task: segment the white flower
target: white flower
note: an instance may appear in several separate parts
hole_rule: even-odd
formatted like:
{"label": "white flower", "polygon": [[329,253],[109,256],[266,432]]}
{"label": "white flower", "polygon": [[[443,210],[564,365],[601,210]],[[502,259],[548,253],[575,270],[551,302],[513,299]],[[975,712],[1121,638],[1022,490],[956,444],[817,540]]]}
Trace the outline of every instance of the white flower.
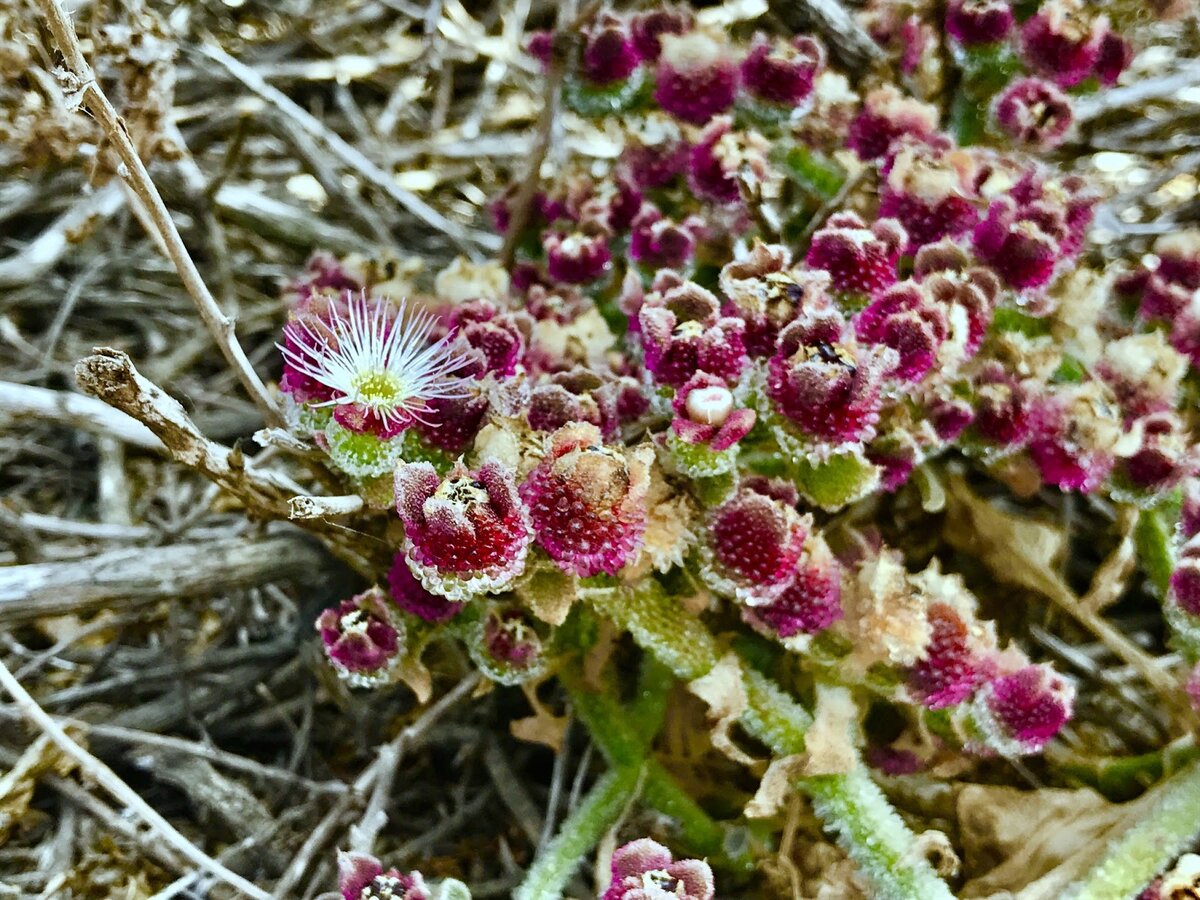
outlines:
{"label": "white flower", "polygon": [[313,407],[356,405],[376,415],[385,430],[400,430],[427,412],[429,400],[463,397],[469,389],[465,382],[453,377],[465,360],[454,355],[449,338],[430,343],[435,320],[423,310],[406,317],[406,306],[402,301],[394,317],[389,314],[389,303],[378,300],[369,301],[364,293],[348,302],[346,315],[331,304],[329,318],[316,323],[306,319],[297,319],[284,327],[291,332],[293,347],[277,345],[291,368],[329,388],[336,396]]}

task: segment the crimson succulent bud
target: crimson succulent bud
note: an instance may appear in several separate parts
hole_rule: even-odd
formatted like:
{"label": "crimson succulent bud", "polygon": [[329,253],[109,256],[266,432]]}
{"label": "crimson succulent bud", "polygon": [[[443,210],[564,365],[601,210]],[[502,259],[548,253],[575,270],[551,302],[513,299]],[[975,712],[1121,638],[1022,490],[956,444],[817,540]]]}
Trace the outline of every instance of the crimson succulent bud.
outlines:
{"label": "crimson succulent bud", "polygon": [[884,179],[880,195],[879,217],[898,219],[907,234],[906,254],[914,254],[922,247],[944,238],[957,237],[970,231],[979,218],[972,182],[977,174],[977,168],[970,154],[946,144],[901,139],[893,145],[893,150],[883,168]]}
{"label": "crimson succulent bud", "polygon": [[946,603],[933,603],[928,609],[928,619],[931,629],[930,639],[921,657],[908,671],[908,689],[920,703],[930,709],[941,709],[961,703],[973,693],[982,676],[981,665],[972,646],[970,627],[954,607]]}
{"label": "crimson succulent bud", "polygon": [[904,95],[891,84],[868,92],[862,110],[850,125],[847,144],[862,160],[873,160],[883,157],[897,138],[908,134],[920,140],[928,138],[936,131],[939,117],[936,107]]}
{"label": "crimson succulent bud", "polygon": [[339,851],[337,856],[338,876],[338,886],[344,900],[431,900],[431,895],[420,872],[402,873],[393,868],[385,871],[379,860],[365,853]]}
{"label": "crimson succulent bud", "polygon": [[488,678],[501,684],[513,685],[538,677],[544,670],[546,661],[542,637],[529,614],[516,605],[492,604],[472,632],[468,644],[472,659]]}
{"label": "crimson succulent bud", "polygon": [[463,609],[462,605],[451,601],[442,596],[428,592],[414,576],[403,553],[399,553],[394,556],[393,563],[388,575],[389,588],[392,599],[400,609],[425,621],[435,623],[447,621]]}
{"label": "crimson succulent bud", "polygon": [[547,256],[547,271],[555,280],[571,284],[587,284],[596,280],[605,274],[611,263],[611,253],[608,246],[608,238],[602,233],[587,233],[578,230],[569,233],[558,231],[548,233],[542,237]]}
{"label": "crimson succulent bud", "polygon": [[689,153],[688,143],[683,137],[678,124],[662,113],[653,112],[631,128],[621,155],[621,166],[633,185],[643,190],[667,186],[687,168]]}
{"label": "crimson succulent bud", "polygon": [[1107,22],[1103,17],[1093,19],[1081,0],[1047,0],[1021,27],[1021,48],[1024,59],[1031,68],[1053,80],[1062,87],[1071,87],[1081,82],[1091,75],[1100,57],[1101,47],[1108,29]]}
{"label": "crimson succulent bud", "polygon": [[1175,349],[1189,359],[1193,369],[1200,369],[1200,290],[1191,295],[1186,306],[1179,311],[1171,327],[1170,342]]}
{"label": "crimson succulent bud", "polygon": [[584,577],[616,572],[630,560],[641,545],[646,522],[646,494],[649,487],[649,447],[628,451],[603,446],[601,433],[594,425],[578,423],[565,426],[549,436],[545,456],[520,487],[520,495],[528,505],[538,543],[564,571]]}
{"label": "crimson succulent bud", "polygon": [[746,257],[732,261],[722,268],[719,278],[720,287],[728,301],[723,312],[740,318],[745,324],[745,341],[748,352],[755,357],[769,356],[774,352],[779,331],[796,318],[801,310],[828,307],[832,301],[825,295],[831,282],[828,274],[822,271],[793,267],[789,250],[781,244],[765,244],[757,240]]}
{"label": "crimson succulent bud", "polygon": [[694,254],[696,245],[696,227],[699,223],[690,219],[680,224],[666,217],[653,205],[646,204],[632,222],[629,249],[630,259],[649,271],[664,269],[684,270],[690,262]]}
{"label": "crimson succulent bud", "polygon": [[658,60],[661,54],[663,37],[669,35],[682,35],[692,30],[694,17],[691,7],[684,4],[665,4],[656,8],[634,14],[631,19],[630,26],[632,38],[635,47],[642,59],[653,62]]}
{"label": "crimson succulent bud", "polygon": [[611,864],[611,882],[599,900],[667,900],[713,900],[715,893],[713,873],[705,861],[690,859],[675,861],[667,848],[648,838],[642,838],[628,843],[614,851]]}
{"label": "crimson succulent bud", "polygon": [[1101,382],[1091,381],[1080,385],[1066,385],[1040,401],[1035,408],[1035,432],[1029,444],[1030,455],[1038,466],[1045,482],[1064,490],[1075,490],[1085,493],[1093,492],[1102,484],[1114,467],[1118,454],[1125,455],[1137,448],[1137,435],[1124,433],[1119,410],[1111,394]]}
{"label": "crimson succulent bud", "polygon": [[1107,30],[1101,43],[1099,54],[1093,73],[1103,86],[1113,86],[1120,76],[1130,65],[1134,56],[1132,44],[1126,39],[1110,29]]}
{"label": "crimson succulent bud", "polygon": [[1179,414],[1172,410],[1150,414],[1140,419],[1130,431],[1134,437],[1140,431],[1140,446],[1126,458],[1122,460],[1121,479],[1137,491],[1161,492],[1175,487],[1196,463],[1194,452],[1190,445],[1187,430]]}
{"label": "crimson succulent bud", "polygon": [[654,292],[645,297],[638,316],[647,369],[659,383],[679,387],[696,371],[704,371],[730,382],[738,377],[747,360],[742,334],[745,327],[740,319],[720,316],[719,302],[712,293],[690,281],[661,293]]}
{"label": "crimson succulent bud", "polygon": [[529,33],[525,43],[526,52],[540,63],[544,70],[548,70],[553,56],[555,36],[552,31],[544,30],[537,30]]}
{"label": "crimson succulent bud", "polygon": [[1022,207],[1010,196],[1001,196],[992,202],[985,217],[974,229],[973,244],[977,256],[994,269],[1007,285],[1018,290],[1032,290],[1045,286],[1054,276],[1057,264],[1062,255],[1062,240],[1065,235],[1065,223],[1062,218],[1051,213],[1037,215]]}
{"label": "crimson succulent bud", "polygon": [[1191,537],[1181,547],[1175,570],[1171,575],[1170,584],[1171,596],[1175,604],[1183,611],[1193,617],[1200,616],[1200,538]]}
{"label": "crimson succulent bud", "polygon": [[395,617],[383,592],[376,587],[327,609],[317,618],[316,625],[327,657],[338,675],[354,686],[372,686],[387,682],[401,658],[404,638],[404,627]]}
{"label": "crimson succulent bud", "polygon": [[1029,437],[1033,429],[1034,421],[1031,412],[1031,398],[1028,389],[998,363],[992,362],[983,366],[977,375],[975,384],[976,406],[973,428],[977,436],[1001,452],[1019,449]]}
{"label": "crimson succulent bud", "polygon": [[708,540],[700,547],[704,562],[701,573],[707,583],[715,590],[748,605],[762,607],[783,595],[796,582],[800,563],[806,549],[812,524],[811,517],[800,515],[792,504],[744,484],[735,495],[711,513],[708,524]]}
{"label": "crimson succulent bud", "polygon": [[794,37],[790,42],[775,41],[760,33],[756,37],[740,68],[742,89],[757,102],[781,108],[788,113],[805,103],[813,91],[815,80],[824,65],[825,54],[822,45],[814,38],[804,35]]}
{"label": "crimson succulent bud", "polygon": [[841,212],[833,215],[814,235],[806,259],[809,266],[829,272],[833,290],[849,294],[871,297],[895,283],[897,266],[901,252],[908,239],[902,226],[894,219],[881,219],[869,226],[854,212]]}
{"label": "crimson succulent bud", "polygon": [[[1001,290],[1000,282],[991,270],[981,267],[965,267],[965,255],[955,249],[963,263],[956,264],[943,252],[948,241],[922,249],[917,255],[914,272],[929,295],[946,310],[951,327],[951,342],[956,345],[953,354],[943,351],[943,358],[947,364],[962,362],[974,356],[979,349],[993,319],[994,309]],[[961,310],[965,319],[965,330],[962,321],[956,313],[956,308]],[[935,263],[943,268],[929,270]]]}
{"label": "crimson succulent bud", "polygon": [[767,391],[775,409],[809,438],[818,442],[836,446],[871,440],[879,416],[882,383],[885,372],[894,365],[895,357],[891,350],[860,345],[849,332],[839,314],[830,310],[801,316],[781,333],[775,355],[769,361]]}
{"label": "crimson succulent bud", "polygon": [[662,109],[681,120],[696,125],[702,125],[730,108],[735,100],[738,84],[738,68],[729,48],[701,32],[691,32],[681,35],[664,34],[661,39],[661,54],[658,60],[654,98]]}
{"label": "crimson succulent bud", "polygon": [[689,183],[696,195],[719,204],[731,205],[740,203],[742,196],[742,183],[753,186],[767,179],[770,170],[769,159],[770,146],[764,137],[753,129],[733,129],[733,119],[727,116],[720,116],[713,119],[701,133],[689,156]]}
{"label": "crimson succulent bud", "polygon": [[742,607],[742,616],[751,626],[802,651],[809,637],[821,632],[843,617],[841,602],[841,569],[828,545],[819,533],[813,532],[808,535],[791,584],[781,594],[762,605]]}
{"label": "crimson succulent bud", "polygon": [[609,12],[598,16],[595,22],[585,30],[582,57],[583,76],[589,82],[596,85],[609,85],[626,79],[638,68],[640,58],[627,27],[621,19]]}
{"label": "crimson succulent bud", "polygon": [[918,381],[929,371],[937,360],[940,347],[950,334],[950,324],[946,309],[935,303],[922,286],[910,280],[891,286],[855,317],[855,331],[860,340],[890,347],[897,352],[897,361],[888,374],[901,381]]}
{"label": "crimson succulent bud", "polygon": [[971,47],[999,43],[1007,38],[1014,25],[1014,16],[1009,0],[949,0],[946,9],[945,26],[948,33],[962,46]]}
{"label": "crimson succulent bud", "polygon": [[477,594],[503,589],[523,571],[528,547],[532,537],[529,516],[518,496],[512,471],[496,460],[487,460],[474,472],[469,472],[460,462],[444,480],[428,463],[409,463],[397,467],[395,478],[397,510],[404,525],[406,556],[413,573],[427,590],[459,603]]}
{"label": "crimson succulent bud", "polygon": [[1052,82],[1036,77],[1015,79],[998,97],[994,107],[994,116],[1001,130],[1016,142],[1028,148],[1045,150],[1055,148],[1064,141],[1073,121],[1073,113],[1069,98]]}
{"label": "crimson succulent bud", "polygon": [[1075,691],[1073,685],[1047,664],[1025,666],[1010,673],[998,675],[985,685],[972,703],[975,722],[982,735],[983,748],[1010,757],[1039,753],[1072,717]]}
{"label": "crimson succulent bud", "polygon": [[591,369],[576,367],[568,371],[549,374],[531,390],[526,414],[530,427],[538,431],[551,432],[571,422],[585,422],[598,426],[604,439],[611,440],[617,437],[623,416],[621,407],[626,389],[636,388],[631,379],[621,379],[614,376],[606,377]]}

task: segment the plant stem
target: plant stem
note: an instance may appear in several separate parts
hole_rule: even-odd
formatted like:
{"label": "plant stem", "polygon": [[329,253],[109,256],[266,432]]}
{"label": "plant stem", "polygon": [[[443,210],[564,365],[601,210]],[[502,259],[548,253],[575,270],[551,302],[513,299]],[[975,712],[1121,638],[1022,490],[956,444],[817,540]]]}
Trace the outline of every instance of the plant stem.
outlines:
{"label": "plant stem", "polygon": [[93,115],[113,145],[126,171],[124,175],[133,191],[144,205],[154,229],[219,349],[248,394],[262,413],[268,425],[282,425],[283,419],[276,404],[237,340],[234,320],[223,312],[197,269],[163,200],[140,157],[123,121],[99,85],[81,50],[73,25],[58,0],[38,0],[47,24],[71,74],[77,80],[83,106]]}
{"label": "plant stem", "polygon": [[[885,900],[952,900],[953,895],[920,854],[914,836],[856,760],[857,767],[848,774],[802,779],[797,785],[811,795],[816,810],[836,834],[842,847],[874,884],[873,896]],[[587,589],[583,595],[595,608],[632,634],[638,644],[671,668],[678,677],[690,682],[710,671],[721,655],[717,641],[697,617],[690,615],[655,582],[648,580],[632,588]],[[806,709],[771,680],[744,666],[743,671],[748,707],[740,722],[747,731],[768,745],[778,757],[804,752],[804,734],[813,719]]]}
{"label": "plant stem", "polygon": [[620,817],[633,798],[639,782],[640,771],[636,766],[610,770],[596,782],[573,813],[564,821],[556,837],[537,858],[514,895],[517,900],[548,900],[561,897],[563,889],[583,859]]}
{"label": "plant stem", "polygon": [[1071,900],[1128,900],[1140,891],[1195,839],[1200,830],[1200,818],[1196,815],[1200,806],[1200,763],[1196,763],[1156,788],[1157,800],[1155,806],[1115,843],[1101,863],[1095,867],[1070,896]]}

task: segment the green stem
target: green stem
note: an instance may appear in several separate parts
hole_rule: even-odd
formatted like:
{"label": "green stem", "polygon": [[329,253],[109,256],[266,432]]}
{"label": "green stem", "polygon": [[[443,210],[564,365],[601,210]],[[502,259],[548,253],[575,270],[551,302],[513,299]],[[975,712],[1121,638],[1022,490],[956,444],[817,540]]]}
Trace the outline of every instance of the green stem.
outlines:
{"label": "green stem", "polygon": [[[917,850],[916,839],[860,765],[852,773],[800,780],[799,786],[811,795],[815,808],[838,837],[843,848],[875,885],[873,896],[886,900],[953,900],[953,895]],[[679,678],[690,682],[708,673],[716,664],[722,648],[698,618],[689,614],[654,581],[646,581],[635,589],[588,590],[585,595],[595,608],[629,632],[642,647],[672,669]],[[746,730],[767,744],[778,757],[804,752],[804,733],[812,719],[807,710],[764,675],[743,666],[748,708],[741,721]]]}
{"label": "green stem", "polygon": [[657,760],[646,755],[649,742],[654,736],[637,727],[638,721],[630,722],[630,717],[611,695],[588,690],[577,672],[565,668],[558,676],[571,695],[573,710],[613,768],[643,767],[642,800],[648,805],[673,818],[677,824],[682,845],[688,852],[707,857],[716,867],[745,872],[752,870],[753,861],[748,854],[728,858],[725,848],[725,830],[704,811]]}
{"label": "green stem", "polygon": [[1071,900],[1127,900],[1137,894],[1181,852],[1188,847],[1200,832],[1200,818],[1196,815],[1200,806],[1200,762],[1179,773],[1155,789],[1157,799],[1153,808],[1112,846],[1105,858],[1070,895]]}
{"label": "green stem", "polygon": [[563,823],[557,835],[537,857],[521,885],[514,894],[515,900],[549,900],[561,897],[563,890],[583,859],[618,820],[632,800],[638,786],[640,771],[635,767],[610,770],[595,783],[575,810]]}

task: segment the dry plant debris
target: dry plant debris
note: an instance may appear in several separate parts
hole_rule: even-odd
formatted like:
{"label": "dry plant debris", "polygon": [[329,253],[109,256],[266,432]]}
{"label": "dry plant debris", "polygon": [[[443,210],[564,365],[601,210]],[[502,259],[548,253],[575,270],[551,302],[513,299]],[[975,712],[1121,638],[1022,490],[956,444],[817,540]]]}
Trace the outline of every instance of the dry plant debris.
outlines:
{"label": "dry plant debris", "polygon": [[1196,413],[1200,387],[1200,19],[1192,0],[820,0],[696,3],[413,0],[0,0],[0,898],[485,898],[1040,898],[1178,900],[1200,892],[1200,479]]}

